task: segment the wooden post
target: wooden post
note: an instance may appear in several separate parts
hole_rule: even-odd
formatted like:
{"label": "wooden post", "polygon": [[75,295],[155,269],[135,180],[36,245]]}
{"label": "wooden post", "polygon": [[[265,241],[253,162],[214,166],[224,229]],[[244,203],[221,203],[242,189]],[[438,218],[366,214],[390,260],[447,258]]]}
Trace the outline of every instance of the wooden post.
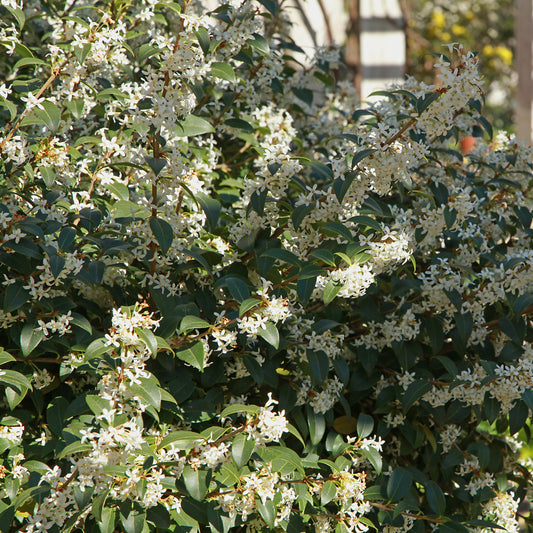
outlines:
{"label": "wooden post", "polygon": [[362,88],[361,92],[363,100],[374,91],[386,89],[391,83],[402,81],[404,77],[406,50],[405,24],[398,0],[359,0],[360,16],[360,37]]}
{"label": "wooden post", "polygon": [[518,74],[518,82],[516,102],[516,114],[515,118],[518,139],[525,142],[533,143],[533,0],[517,0],[515,28],[516,36],[516,66]]}
{"label": "wooden post", "polygon": [[346,54],[345,59],[352,81],[360,96],[361,94],[361,61],[360,38],[360,11],[359,0],[350,0],[348,4],[348,10],[349,18],[346,35]]}

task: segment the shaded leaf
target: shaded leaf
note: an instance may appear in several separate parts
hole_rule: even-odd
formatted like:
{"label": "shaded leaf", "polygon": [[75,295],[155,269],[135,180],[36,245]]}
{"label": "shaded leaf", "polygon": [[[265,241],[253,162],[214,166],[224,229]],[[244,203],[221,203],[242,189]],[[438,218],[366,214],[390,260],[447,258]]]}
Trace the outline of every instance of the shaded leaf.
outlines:
{"label": "shaded leaf", "polygon": [[277,349],[279,346],[279,332],[277,328],[274,323],[269,321],[264,324],[265,327],[260,327],[257,332],[257,335],[263,338],[267,342]]}

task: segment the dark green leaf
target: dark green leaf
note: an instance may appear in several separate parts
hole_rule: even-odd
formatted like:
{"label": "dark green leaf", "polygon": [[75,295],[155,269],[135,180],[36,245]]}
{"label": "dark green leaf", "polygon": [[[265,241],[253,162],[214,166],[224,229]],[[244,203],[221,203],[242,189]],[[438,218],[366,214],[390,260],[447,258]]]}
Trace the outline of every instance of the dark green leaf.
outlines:
{"label": "dark green leaf", "polygon": [[92,47],[92,43],[87,43],[82,46],[76,46],[74,49],[74,54],[75,56],[78,60],[81,66],[84,62]]}
{"label": "dark green leaf", "polygon": [[2,365],[9,362],[15,361],[15,358],[1,347],[0,348],[0,365]]}
{"label": "dark green leaf", "polygon": [[80,486],[74,485],[73,490],[75,500],[79,510],[81,511],[84,510],[91,500],[94,491],[94,487],[85,486],[85,490],[81,490]]}
{"label": "dark green leaf", "polygon": [[304,469],[302,463],[302,458],[293,450],[287,447],[275,446],[269,446],[259,452],[264,461],[272,463],[272,471],[277,472],[281,475],[288,475],[297,472],[304,475]]}
{"label": "dark green leaf", "polygon": [[207,55],[209,51],[210,47],[210,40],[209,33],[207,29],[203,27],[199,27],[197,31],[195,31],[195,34],[197,38],[204,55]]}
{"label": "dark green leaf", "polygon": [[350,221],[357,223],[360,226],[368,227],[373,229],[380,234],[383,232],[381,225],[378,221],[369,216],[363,215],[359,215],[351,218]]}
{"label": "dark green leaf", "polygon": [[465,525],[474,527],[475,528],[488,528],[495,529],[506,530],[505,527],[498,525],[493,522],[486,520],[477,519],[475,520],[471,520],[464,522]]}
{"label": "dark green leaf", "polygon": [[374,426],[374,421],[371,416],[361,412],[357,419],[357,434],[360,439],[364,438],[371,434],[373,430]]}
{"label": "dark green leaf", "polygon": [[361,453],[365,456],[374,468],[378,474],[381,473],[382,465],[382,459],[380,454],[375,448],[371,447],[367,449],[361,449]]}
{"label": "dark green leaf", "polygon": [[312,407],[307,406],[306,413],[307,411],[307,420],[309,428],[309,435],[311,440],[311,444],[315,446],[318,445],[324,435],[326,428],[326,423],[324,415],[319,413],[315,413]]}
{"label": "dark green leaf", "polygon": [[292,222],[295,229],[299,229],[299,228],[306,216],[312,212],[315,208],[314,204],[307,205],[303,204],[296,207],[293,211],[291,215]]}
{"label": "dark green leaf", "polygon": [[165,436],[159,444],[158,449],[164,448],[172,444],[174,448],[181,450],[190,449],[195,443],[203,441],[205,439],[199,434],[191,431],[181,430],[171,432],[171,433]]}
{"label": "dark green leaf", "polygon": [[47,407],[46,412],[46,419],[49,429],[57,436],[61,436],[63,428],[64,421],[69,403],[65,398],[58,396],[51,401]]}
{"label": "dark green leaf", "polygon": [[354,154],[352,159],[351,164],[352,169],[354,169],[357,165],[360,162],[365,158],[372,154],[372,153],[376,152],[376,149],[364,149]]}
{"label": "dark green leaf", "polygon": [[105,353],[111,351],[112,347],[107,345],[104,338],[98,338],[89,344],[85,351],[85,360],[90,361],[91,359],[99,357]]}
{"label": "dark green leaf", "polygon": [[411,473],[405,468],[399,467],[394,470],[389,478],[387,485],[387,496],[391,501],[396,502],[407,495],[411,487],[412,479]]}
{"label": "dark green leaf", "polygon": [[14,311],[19,308],[26,303],[29,299],[29,291],[23,288],[23,283],[14,283],[8,285],[5,291],[4,296],[3,309],[5,313]]}
{"label": "dark green leaf", "polygon": [[511,435],[515,434],[522,429],[526,423],[529,415],[529,409],[525,402],[516,399],[515,404],[509,413],[509,431]]}
{"label": "dark green leaf", "polygon": [[225,408],[219,415],[221,419],[226,418],[231,415],[239,413],[240,414],[257,414],[260,410],[259,406],[251,405],[238,404],[234,404]]}
{"label": "dark green leaf", "polygon": [[39,65],[50,66],[47,62],[41,59],[33,57],[25,57],[16,62],[13,68],[15,70],[25,66],[32,65]]}
{"label": "dark green leaf", "polygon": [[173,241],[174,237],[174,233],[172,227],[169,223],[164,220],[159,218],[151,217],[149,221],[150,227],[152,231],[160,246],[163,253],[167,253]]}
{"label": "dark green leaf", "polygon": [[330,250],[324,249],[316,249],[309,254],[309,258],[318,259],[329,265],[334,267],[336,266],[335,259],[333,254]]}
{"label": "dark green leaf", "polygon": [[460,523],[454,520],[450,520],[438,526],[437,533],[470,533],[470,530]]}
{"label": "dark green leaf", "polygon": [[19,372],[12,370],[2,370],[0,373],[0,381],[4,386],[8,386],[14,389],[19,393],[23,394],[32,388],[30,381],[24,375]]}
{"label": "dark green leaf", "polygon": [[166,159],[162,158],[145,157],[146,162],[154,173],[155,176],[157,177],[166,166],[167,166],[168,162]]}
{"label": "dark green leaf", "polygon": [[333,188],[339,202],[339,204],[343,202],[344,198],[355,178],[358,174],[352,171],[353,172],[346,172],[344,178],[338,178],[334,181]]}
{"label": "dark green leaf", "polygon": [[243,130],[251,133],[255,132],[255,128],[248,122],[244,120],[235,118],[229,118],[231,119],[227,119],[224,123],[226,125],[234,128]]}
{"label": "dark green leaf", "polygon": [[438,516],[442,516],[444,514],[446,507],[446,500],[443,492],[439,485],[433,481],[429,481],[425,484],[426,492],[426,496],[428,503],[430,507]]}
{"label": "dark green leaf", "polygon": [[159,411],[161,407],[161,392],[157,385],[152,381],[148,380],[144,380],[140,383],[135,383],[130,386],[132,392],[137,396],[144,400],[146,404],[153,407],[157,411]]}
{"label": "dark green leaf", "polygon": [[296,97],[308,105],[311,106],[313,102],[314,97],[313,92],[312,90],[303,88],[297,88],[293,87],[291,90]]}
{"label": "dark green leaf", "polygon": [[262,253],[261,256],[272,257],[280,260],[295,266],[299,268],[301,261],[296,255],[289,251],[284,249],[271,248]]}
{"label": "dark green leaf", "polygon": [[58,237],[57,241],[58,245],[61,250],[67,250],[74,241],[76,234],[76,229],[69,227],[63,227]]}
{"label": "dark green leaf", "polygon": [[206,195],[201,193],[197,193],[196,198],[206,215],[209,225],[212,231],[216,227],[220,216],[221,207],[220,203],[216,200]]}
{"label": "dark green leaf", "polygon": [[235,277],[226,277],[225,283],[229,290],[233,298],[239,302],[243,302],[249,298],[250,292],[246,283],[240,279]]}
{"label": "dark green leaf", "polygon": [[407,412],[412,405],[421,398],[421,397],[432,389],[432,385],[428,382],[424,380],[416,380],[409,385],[404,394],[402,400],[402,407],[404,412]]}
{"label": "dark green leaf", "polygon": [[307,278],[309,279],[297,280],[297,294],[300,301],[303,306],[307,305],[310,299],[316,284],[316,278]]}
{"label": "dark green leaf", "polygon": [[[25,14],[23,10],[18,8],[13,8],[7,5],[3,5],[4,9],[6,9],[13,16],[16,21],[18,26],[19,26],[19,30],[22,30],[25,24],[26,18]],[[13,67],[16,68],[18,67]]]}
{"label": "dark green leaf", "polygon": [[309,349],[307,351],[307,358],[310,365],[314,384],[319,384],[323,382],[327,377],[329,373],[329,359],[327,355],[322,351],[316,351]]}
{"label": "dark green leaf", "polygon": [[270,55],[270,50],[268,42],[263,36],[254,33],[254,38],[247,41],[249,45],[263,55]]}
{"label": "dark green leaf", "polygon": [[80,441],[76,441],[71,443],[61,450],[61,452],[57,455],[57,459],[62,459],[68,456],[71,456],[88,451],[88,450],[92,449],[92,445],[86,442],[84,444]]}
{"label": "dark green leaf", "polygon": [[110,489],[101,492],[93,498],[92,509],[92,513],[96,520],[100,522],[102,519],[102,511],[107,497],[109,493]]}
{"label": "dark green leaf", "polygon": [[321,227],[321,231],[326,234],[335,236],[339,235],[343,237],[350,242],[354,239],[351,232],[347,227],[342,224],[338,222],[330,222]]}
{"label": "dark green leaf", "polygon": [[20,344],[22,351],[23,355],[26,357],[31,354],[40,343],[45,337],[45,335],[43,331],[39,329],[34,329],[34,325],[31,323],[26,323],[22,329],[20,336]]}

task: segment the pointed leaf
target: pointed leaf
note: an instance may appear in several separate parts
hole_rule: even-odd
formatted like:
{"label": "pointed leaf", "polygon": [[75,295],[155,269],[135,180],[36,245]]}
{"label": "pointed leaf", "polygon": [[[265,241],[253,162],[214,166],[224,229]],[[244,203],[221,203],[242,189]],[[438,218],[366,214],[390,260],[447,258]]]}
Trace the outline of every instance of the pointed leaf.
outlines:
{"label": "pointed leaf", "polygon": [[232,443],[231,450],[233,459],[238,468],[241,468],[248,463],[253,452],[255,448],[255,440],[247,435],[241,433],[234,438]]}
{"label": "pointed leaf", "polygon": [[428,503],[430,507],[436,514],[440,516],[444,514],[446,507],[446,500],[443,492],[439,485],[433,481],[428,481],[425,486],[426,490],[426,496]]}
{"label": "pointed leaf", "polygon": [[260,327],[257,333],[257,335],[263,338],[267,342],[277,349],[279,346],[279,332],[276,325],[269,321],[265,323],[265,328]]}
{"label": "pointed leaf", "polygon": [[369,415],[361,413],[357,420],[357,434],[360,439],[364,438],[368,436],[372,433],[374,426],[374,422],[373,418]]}
{"label": "pointed leaf", "polygon": [[324,289],[323,295],[323,299],[324,305],[328,306],[335,298],[339,291],[343,288],[343,284],[335,280],[330,279],[326,285]]}
{"label": "pointed leaf", "polygon": [[198,501],[202,501],[207,493],[211,476],[211,472],[206,470],[196,469],[189,466],[186,466],[183,472],[182,477],[187,491],[191,497]]}
{"label": "pointed leaf", "polygon": [[416,380],[408,386],[407,390],[406,390],[402,399],[402,407],[404,412],[407,412],[412,405],[421,398],[421,397],[432,389],[432,385],[428,382],[424,380]]}
{"label": "pointed leaf", "polygon": [[239,309],[239,317],[241,317],[247,312],[256,307],[262,303],[260,299],[256,298],[248,298],[241,302]]}
{"label": "pointed leaf", "polygon": [[236,77],[235,72],[232,66],[226,63],[216,62],[211,64],[211,74],[215,77],[223,79],[227,81],[234,82],[236,81]]}
{"label": "pointed leaf", "polygon": [[412,474],[405,468],[401,467],[395,469],[389,478],[387,486],[387,495],[390,500],[394,502],[398,501],[407,495],[411,487],[412,479]]}
{"label": "pointed leaf", "polygon": [[179,137],[191,137],[205,134],[214,132],[215,130],[211,123],[203,118],[193,115],[188,115],[178,123],[179,131],[175,134]]}
{"label": "pointed leaf", "polygon": [[333,481],[329,480],[323,484],[320,494],[321,503],[322,507],[326,505],[335,498],[337,490],[335,485]]}
{"label": "pointed leaf", "polygon": [[172,226],[166,221],[156,217],[152,217],[149,221],[150,227],[163,253],[167,253],[172,243],[174,238],[174,234]]}
{"label": "pointed leaf", "polygon": [[206,321],[200,318],[193,315],[187,315],[182,319],[180,324],[179,333],[186,333],[192,330],[197,329],[205,329],[210,327],[210,324]]}
{"label": "pointed leaf", "polygon": [[43,331],[39,329],[34,329],[33,324],[29,323],[24,325],[21,332],[20,337],[20,343],[23,355],[26,357],[32,353],[39,344],[45,337],[45,335]]}
{"label": "pointed leaf", "polygon": [[14,283],[8,285],[5,291],[4,295],[3,312],[10,312],[14,311],[19,308],[26,303],[29,299],[29,291],[23,288],[23,285],[20,283]]}
{"label": "pointed leaf", "polygon": [[201,371],[203,371],[205,363],[204,358],[205,356],[203,343],[200,341],[196,341],[188,346],[188,347],[181,350],[177,350],[175,353],[176,357],[188,364]]}

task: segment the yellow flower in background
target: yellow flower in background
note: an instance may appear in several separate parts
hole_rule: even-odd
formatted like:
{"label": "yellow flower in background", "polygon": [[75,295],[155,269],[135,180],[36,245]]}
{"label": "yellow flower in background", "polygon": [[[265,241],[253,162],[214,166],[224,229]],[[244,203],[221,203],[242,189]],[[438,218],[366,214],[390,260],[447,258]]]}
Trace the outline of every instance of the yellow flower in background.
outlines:
{"label": "yellow flower in background", "polygon": [[452,32],[454,36],[456,36],[460,37],[465,35],[467,31],[465,27],[459,24],[453,24],[451,28],[451,32]]}
{"label": "yellow flower in background", "polygon": [[492,45],[488,44],[484,46],[482,50],[482,54],[488,57],[491,57],[494,53],[494,48]]}
{"label": "yellow flower in background", "polygon": [[508,48],[506,46],[500,45],[501,46],[497,46],[494,50],[495,54],[499,57],[504,64],[508,66],[512,65],[513,61],[513,52]]}
{"label": "yellow flower in background", "polygon": [[446,20],[445,16],[442,12],[438,11],[434,11],[431,15],[431,26],[432,24],[434,30],[438,30],[443,28],[446,24]]}

